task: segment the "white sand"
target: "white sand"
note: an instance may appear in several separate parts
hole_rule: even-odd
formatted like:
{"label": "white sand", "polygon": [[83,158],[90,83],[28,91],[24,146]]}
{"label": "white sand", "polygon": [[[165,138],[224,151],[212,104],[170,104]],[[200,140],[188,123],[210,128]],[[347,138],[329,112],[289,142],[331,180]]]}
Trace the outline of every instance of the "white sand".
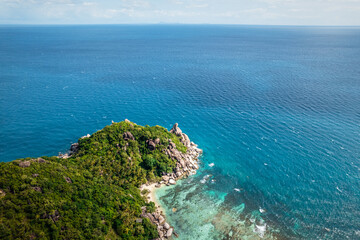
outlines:
{"label": "white sand", "polygon": [[165,214],[165,210],[164,209],[160,204],[159,200],[156,197],[155,191],[159,189],[159,188],[164,187],[167,185],[163,184],[160,184],[162,185],[158,188],[156,187],[157,183],[152,183],[148,185],[144,184],[140,186],[140,191],[145,190],[145,189],[149,191],[148,195],[146,196],[149,203],[151,201],[155,203],[156,209],[157,209],[164,214]]}

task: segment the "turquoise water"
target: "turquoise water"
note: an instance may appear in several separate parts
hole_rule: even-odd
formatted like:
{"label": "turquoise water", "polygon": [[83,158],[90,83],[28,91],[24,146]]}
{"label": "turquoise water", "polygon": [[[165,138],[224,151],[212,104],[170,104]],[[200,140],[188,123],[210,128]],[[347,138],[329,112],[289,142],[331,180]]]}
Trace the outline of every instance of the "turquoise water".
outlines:
{"label": "turquoise water", "polygon": [[79,137],[100,129],[114,121],[120,121],[126,118],[139,124],[162,125],[170,129],[173,123],[178,122],[182,130],[204,150],[201,169],[196,175],[171,188],[161,189],[157,194],[167,211],[170,223],[176,227],[181,239],[204,239],[243,238],[326,239],[360,239],[360,28],[220,26],[201,25],[189,26],[177,25],[115,26],[0,26],[0,160],[7,161],[27,156],[55,155],[66,150]]}

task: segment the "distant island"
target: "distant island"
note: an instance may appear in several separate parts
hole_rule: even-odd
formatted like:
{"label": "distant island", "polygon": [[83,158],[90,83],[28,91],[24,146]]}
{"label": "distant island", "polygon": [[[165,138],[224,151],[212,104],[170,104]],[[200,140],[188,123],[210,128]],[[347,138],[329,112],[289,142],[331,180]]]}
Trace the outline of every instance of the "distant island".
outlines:
{"label": "distant island", "polygon": [[0,239],[165,239],[177,235],[149,194],[153,187],[175,184],[176,180],[195,173],[198,168],[198,157],[202,152],[176,124],[170,131],[160,126],[141,126],[126,120],[121,122],[112,124],[93,134],[80,138],[77,143],[72,144],[68,153],[52,157],[26,158],[0,164]]}

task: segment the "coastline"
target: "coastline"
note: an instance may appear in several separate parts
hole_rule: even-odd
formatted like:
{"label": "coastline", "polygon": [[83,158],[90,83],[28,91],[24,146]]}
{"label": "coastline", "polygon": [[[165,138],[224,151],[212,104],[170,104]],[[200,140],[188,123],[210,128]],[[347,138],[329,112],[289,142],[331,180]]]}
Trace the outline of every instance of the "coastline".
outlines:
{"label": "coastline", "polygon": [[147,200],[150,202],[154,202],[156,209],[156,210],[165,215],[166,215],[165,209],[162,207],[159,201],[156,196],[156,192],[157,190],[166,186],[165,184],[160,184],[162,185],[157,187],[157,185],[159,183],[152,183],[148,185],[146,184],[144,184],[140,186],[140,191],[147,190],[148,192],[146,195]]}
{"label": "coastline", "polygon": [[176,167],[172,173],[163,174],[161,181],[148,183],[141,185],[140,188],[141,194],[146,198],[148,202],[154,202],[156,211],[153,213],[146,212],[146,208],[142,208],[142,216],[148,218],[151,222],[157,226],[159,236],[158,240],[162,240],[170,238],[174,235],[174,236],[178,237],[178,235],[175,231],[174,227],[169,224],[166,220],[166,212],[156,197],[155,192],[159,189],[171,185],[175,185],[177,180],[196,174],[196,170],[199,169],[198,162],[203,151],[193,142],[191,142],[188,136],[182,132],[177,123],[176,122],[170,132],[175,134],[182,139],[179,140],[187,147],[186,153],[179,152],[174,143],[169,140],[169,146],[164,152],[172,159],[176,160]]}
{"label": "coastline", "polygon": [[[166,220],[166,212],[164,207],[162,207],[159,201],[156,197],[156,191],[166,186],[175,185],[177,180],[196,174],[196,172],[199,168],[199,158],[203,152],[195,143],[190,141],[189,137],[178,127],[178,123],[175,123],[169,132],[174,134],[180,138],[180,141],[187,149],[185,153],[178,150],[175,143],[173,143],[169,138],[169,146],[164,152],[167,156],[176,161],[176,167],[172,173],[164,173],[160,181],[154,182],[147,182],[139,187],[141,195],[146,198],[147,203],[153,202],[155,205],[155,211],[151,213],[145,207],[141,207],[142,211],[141,217],[148,218],[152,223],[156,225],[159,236],[158,240],[163,240],[171,238],[173,235],[177,237],[179,236],[175,231],[174,227],[169,224]],[[69,153],[59,154],[58,158],[66,159],[70,157],[78,151],[79,143],[75,143],[71,145]],[[155,144],[159,144],[158,139],[147,141],[148,146]],[[80,138],[82,139],[90,137],[90,135],[88,134]],[[124,122],[131,123],[127,118]]]}

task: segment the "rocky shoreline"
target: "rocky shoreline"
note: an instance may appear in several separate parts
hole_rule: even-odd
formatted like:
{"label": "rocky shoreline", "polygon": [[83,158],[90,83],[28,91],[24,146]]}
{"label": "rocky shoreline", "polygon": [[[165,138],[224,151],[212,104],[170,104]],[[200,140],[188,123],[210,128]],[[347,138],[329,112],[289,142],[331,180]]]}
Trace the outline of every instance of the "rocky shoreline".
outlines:
{"label": "rocky shoreline", "polygon": [[[170,239],[173,235],[177,237],[177,234],[172,226],[166,222],[166,217],[163,210],[153,195],[154,188],[159,188],[165,186],[175,185],[177,180],[187,177],[196,173],[196,170],[199,169],[198,163],[199,161],[199,157],[203,152],[195,143],[190,141],[189,137],[178,127],[178,123],[175,123],[170,132],[174,134],[180,138],[180,142],[184,144],[187,148],[186,154],[178,150],[175,143],[170,139],[168,139],[169,144],[164,153],[172,159],[176,161],[176,167],[172,173],[164,173],[162,177],[161,181],[153,183],[147,183],[139,187],[142,193],[143,192],[148,201],[149,202],[151,201],[155,203],[156,209],[154,213],[149,213],[145,206],[141,208],[142,212],[141,217],[148,218],[151,222],[157,226],[159,236],[158,240]],[[71,145],[69,152],[63,154],[59,153],[58,157],[65,159],[70,157],[78,151],[79,143],[75,143]],[[150,139],[146,143],[149,150],[154,150],[157,144],[161,144],[159,139],[154,140]],[[133,135],[129,132],[125,132],[123,136],[124,139],[134,139]],[[86,138],[90,137],[90,134],[88,134],[80,138]],[[125,119],[125,122],[131,123],[129,120]],[[136,220],[141,222],[141,219]],[[143,190],[146,190],[145,194]]]}
{"label": "rocky shoreline", "polygon": [[189,176],[195,174],[198,167],[199,157],[202,153],[202,150],[198,148],[196,144],[190,141],[189,137],[184,133],[183,134],[181,130],[176,122],[170,132],[175,134],[179,137],[181,142],[187,147],[186,153],[182,153],[177,149],[175,144],[169,138],[169,145],[165,152],[170,158],[176,160],[176,167],[172,173],[163,174],[162,180],[156,183],[148,183],[140,187],[140,190],[147,190],[146,196],[148,193],[151,196],[147,196],[148,201],[153,201],[156,206],[156,211],[153,213],[147,213],[145,207],[142,208],[142,217],[148,218],[152,223],[156,225],[160,237],[156,240],[162,240],[170,238],[174,235],[176,237],[178,236],[174,229],[170,224],[166,222],[166,217],[164,212],[152,194],[153,194],[153,187],[159,188],[165,186],[175,185],[177,180],[188,177]]}

